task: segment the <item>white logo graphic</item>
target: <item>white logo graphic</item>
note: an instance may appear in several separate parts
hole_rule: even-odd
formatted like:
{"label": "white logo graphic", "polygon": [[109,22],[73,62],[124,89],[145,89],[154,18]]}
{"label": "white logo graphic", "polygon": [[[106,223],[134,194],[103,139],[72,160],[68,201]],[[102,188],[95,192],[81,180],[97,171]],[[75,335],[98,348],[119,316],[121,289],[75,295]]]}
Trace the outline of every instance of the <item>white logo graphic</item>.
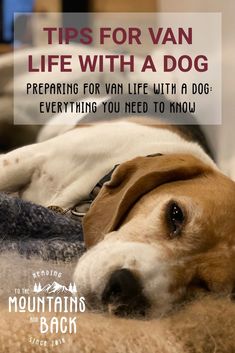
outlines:
{"label": "white logo graphic", "polygon": [[[38,327],[33,329],[34,334],[28,336],[28,341],[33,345],[38,345],[46,347],[53,347],[67,343],[67,337],[62,335],[67,333],[76,335],[78,326],[78,316],[86,310],[86,299],[78,293],[79,289],[74,282],[63,284],[62,273],[55,270],[39,270],[32,273],[33,279],[33,286],[30,288],[21,287],[19,288],[15,288],[14,294],[8,298],[8,302],[9,312],[17,313],[30,313],[29,318],[30,323]],[[37,337],[37,331],[41,336]],[[52,333],[54,336],[50,337]]]}
{"label": "white logo graphic", "polygon": [[54,282],[50,284],[46,284],[46,285],[42,287],[40,281],[37,285],[37,283],[35,283],[33,288],[33,292],[38,293],[44,292],[51,293],[60,293],[65,292],[63,293],[69,292],[73,294],[77,293],[77,288],[75,283],[70,283],[68,287],[64,286],[66,285],[61,285],[61,284],[55,281]]}

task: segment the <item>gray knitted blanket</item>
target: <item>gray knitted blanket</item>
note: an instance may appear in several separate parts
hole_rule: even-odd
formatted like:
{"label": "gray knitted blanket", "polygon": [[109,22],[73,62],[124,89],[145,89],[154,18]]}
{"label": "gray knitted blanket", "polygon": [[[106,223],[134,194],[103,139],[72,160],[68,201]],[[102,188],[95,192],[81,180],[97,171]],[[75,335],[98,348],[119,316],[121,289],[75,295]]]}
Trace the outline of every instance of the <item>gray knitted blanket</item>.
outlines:
{"label": "gray knitted blanket", "polygon": [[4,193],[0,193],[0,253],[9,252],[16,252],[24,257],[29,258],[36,256],[46,261],[51,260],[69,262],[75,258],[79,258],[85,250],[83,241],[83,237],[81,223],[70,218],[65,215],[58,214],[53,211],[38,205],[23,200],[19,198],[10,196]]}

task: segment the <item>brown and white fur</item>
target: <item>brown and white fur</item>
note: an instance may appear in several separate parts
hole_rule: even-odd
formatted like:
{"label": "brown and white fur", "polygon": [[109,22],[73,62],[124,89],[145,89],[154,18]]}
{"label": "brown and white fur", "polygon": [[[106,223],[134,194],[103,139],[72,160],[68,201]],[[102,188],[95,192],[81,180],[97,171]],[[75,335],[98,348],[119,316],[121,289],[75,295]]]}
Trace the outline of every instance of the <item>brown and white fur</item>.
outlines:
{"label": "brown and white fur", "polygon": [[[74,274],[74,278],[79,288],[79,292],[84,295],[92,308],[103,308],[115,313],[146,314],[157,316],[166,313],[174,304],[188,296],[200,287],[204,287],[209,291],[232,294],[235,284],[235,183],[220,172],[212,160],[196,142],[190,141],[172,127],[139,124],[134,121],[121,121],[105,122],[73,129],[55,137],[38,143],[15,150],[1,157],[0,191],[20,192],[22,198],[46,206],[54,205],[64,208],[74,208],[81,200],[86,199],[98,181],[116,165],[120,164],[113,174],[111,181],[103,187],[84,220],[84,234],[88,251],[78,262]],[[177,204],[183,210],[184,220],[179,233],[173,234],[168,218],[170,204]],[[157,153],[163,156],[145,157]],[[119,274],[114,279],[113,274]]]}

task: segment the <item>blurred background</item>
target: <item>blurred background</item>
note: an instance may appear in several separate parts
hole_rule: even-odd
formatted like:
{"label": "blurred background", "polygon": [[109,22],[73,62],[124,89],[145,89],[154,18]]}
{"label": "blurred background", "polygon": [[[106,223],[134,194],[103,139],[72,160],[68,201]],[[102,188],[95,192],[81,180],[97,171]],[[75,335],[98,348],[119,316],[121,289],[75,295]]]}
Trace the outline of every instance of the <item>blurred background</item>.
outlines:
{"label": "blurred background", "polygon": [[[21,21],[20,16],[14,18],[14,12],[41,12],[45,13],[45,22],[47,12],[147,12],[222,12],[222,34],[223,44],[222,59],[223,63],[222,72],[223,79],[222,88],[223,94],[222,96],[223,108],[222,116],[223,122],[221,126],[209,126],[205,128],[207,134],[216,154],[217,160],[224,171],[229,173],[232,167],[235,175],[235,141],[234,137],[235,125],[234,113],[235,109],[234,88],[233,77],[235,77],[235,23],[234,19],[235,7],[235,0],[171,0],[81,0],[77,1],[67,0],[0,0],[0,80],[4,81],[12,68],[6,67],[6,62],[1,63],[1,57],[13,51],[13,37],[14,21]],[[11,93],[9,92],[3,96],[3,89],[0,87],[0,150],[5,151],[24,144],[33,142],[40,127],[32,126],[24,127],[12,125],[12,118],[13,114]],[[40,42],[40,33],[36,31],[30,31],[30,23],[25,26],[17,41],[18,48],[24,48],[26,43],[30,42],[33,46]],[[88,23],[89,17],[84,17],[84,24]],[[117,15],[117,24],[122,20]]]}

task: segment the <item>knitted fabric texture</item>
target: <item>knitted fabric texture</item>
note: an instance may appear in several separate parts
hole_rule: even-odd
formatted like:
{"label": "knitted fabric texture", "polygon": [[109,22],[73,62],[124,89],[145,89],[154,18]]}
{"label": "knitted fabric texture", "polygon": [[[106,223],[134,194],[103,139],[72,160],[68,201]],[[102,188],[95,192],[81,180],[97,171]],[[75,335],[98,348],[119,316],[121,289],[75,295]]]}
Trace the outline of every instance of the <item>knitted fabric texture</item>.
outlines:
{"label": "knitted fabric texture", "polygon": [[46,208],[24,200],[1,193],[0,194],[0,233],[1,237],[0,250],[1,253],[10,251],[17,252],[23,256],[29,258],[33,256],[38,256],[44,260],[58,260],[67,262],[71,261],[74,257],[78,258],[85,250],[83,240],[83,236],[81,223],[70,218],[65,215],[58,214]]}

